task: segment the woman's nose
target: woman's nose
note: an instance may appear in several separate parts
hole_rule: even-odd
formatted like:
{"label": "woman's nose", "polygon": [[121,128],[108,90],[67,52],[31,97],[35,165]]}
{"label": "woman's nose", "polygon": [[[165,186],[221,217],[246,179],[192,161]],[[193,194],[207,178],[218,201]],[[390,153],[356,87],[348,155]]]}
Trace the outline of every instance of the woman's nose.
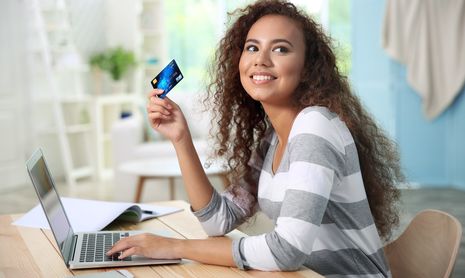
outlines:
{"label": "woman's nose", "polygon": [[264,51],[261,51],[257,53],[255,62],[255,66],[269,66],[271,65],[271,61],[270,57],[268,53]]}

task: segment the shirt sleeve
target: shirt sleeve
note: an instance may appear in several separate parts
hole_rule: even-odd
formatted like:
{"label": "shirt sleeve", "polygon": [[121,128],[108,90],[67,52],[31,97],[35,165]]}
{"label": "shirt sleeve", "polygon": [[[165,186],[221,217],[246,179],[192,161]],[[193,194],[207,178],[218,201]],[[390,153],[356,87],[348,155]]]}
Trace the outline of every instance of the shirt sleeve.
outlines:
{"label": "shirt sleeve", "polygon": [[[233,197],[230,192],[227,192],[220,194],[214,189],[210,202],[203,208],[197,211],[192,211],[193,213],[198,219],[205,232],[210,236],[221,236],[231,231],[241,224],[242,224],[247,214],[247,210],[241,207],[233,201]],[[245,191],[240,193],[243,194],[243,198],[251,198],[250,193]]]}
{"label": "shirt sleeve", "polygon": [[[314,242],[318,236],[319,230],[328,202],[332,187],[340,183],[344,161],[344,150],[336,128],[327,119],[323,118],[299,120],[294,123],[298,130],[297,134],[291,132],[288,146],[289,166],[285,185],[273,184],[273,186],[286,186],[280,212],[274,230],[266,234],[234,240],[233,245],[233,257],[238,268],[243,269],[251,268],[268,271],[292,271],[300,268],[311,253]],[[304,125],[301,131],[299,125]]]}
{"label": "shirt sleeve", "polygon": [[200,223],[205,231],[209,236],[221,236],[231,231],[241,224],[251,215],[255,213],[257,200],[255,196],[250,192],[252,187],[258,186],[258,181],[265,154],[269,146],[269,136],[267,134],[256,151],[254,151],[248,164],[252,169],[252,173],[255,184],[249,184],[244,180],[237,182],[237,185],[230,186],[227,190],[220,194],[214,189],[210,202],[205,207],[197,211],[193,211],[194,215],[199,219]]}

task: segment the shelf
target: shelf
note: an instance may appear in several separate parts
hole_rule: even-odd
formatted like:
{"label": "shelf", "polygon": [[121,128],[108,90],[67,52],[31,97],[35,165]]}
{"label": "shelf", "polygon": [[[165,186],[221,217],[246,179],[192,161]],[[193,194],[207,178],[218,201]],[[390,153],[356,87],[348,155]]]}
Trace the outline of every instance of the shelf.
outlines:
{"label": "shelf", "polygon": [[77,95],[75,96],[66,96],[60,97],[60,102],[65,103],[89,103],[92,99],[92,97],[88,95]]}
{"label": "shelf", "polygon": [[44,3],[44,1],[40,1],[40,10],[41,12],[50,13],[67,13],[67,10],[64,4],[58,3],[52,4],[54,3]]}
{"label": "shelf", "polygon": [[40,7],[41,12],[48,13],[65,13],[66,11],[66,9],[62,6],[45,5]]}
{"label": "shelf", "polygon": [[[60,102],[64,104],[83,103],[89,103],[92,99],[92,97],[88,95],[72,95],[68,96],[62,96],[57,100]],[[51,95],[46,95],[45,94],[38,96],[34,96],[33,98],[35,102],[44,103],[55,101],[55,97]]]}
{"label": "shelf", "polygon": [[161,0],[143,0],[143,3],[146,4],[159,4]]}
{"label": "shelf", "polygon": [[95,98],[96,103],[99,105],[110,105],[124,103],[133,103],[138,100],[137,96],[133,92],[129,92],[126,94],[111,94],[99,96]]}
{"label": "shelf", "polygon": [[88,132],[92,131],[92,126],[89,122],[89,124],[81,124],[71,125],[66,127],[66,132],[69,133],[77,133]]}
{"label": "shelf", "polygon": [[55,71],[59,71],[61,72],[66,71],[75,72],[86,73],[90,71],[90,69],[89,65],[85,64],[79,64],[79,65],[61,66],[55,66],[54,69]]}
{"label": "shelf", "polygon": [[[55,54],[71,52],[75,52],[76,51],[72,49],[67,46],[49,46],[50,51],[54,53]],[[37,46],[31,46],[29,49],[31,52],[40,54],[41,56],[43,50],[41,49]]]}
{"label": "shelf", "polygon": [[95,170],[92,142],[90,138],[93,134],[94,123],[91,104],[92,98],[84,92],[86,86],[84,82],[85,74],[90,71],[87,63],[83,60],[75,42],[71,15],[67,8],[67,1],[37,1],[36,5],[32,5],[31,28],[35,29],[35,34],[26,42],[32,70],[30,83],[34,91],[31,98],[33,105],[30,113],[36,123],[33,133],[38,136],[34,144],[55,149],[61,154],[61,162],[67,183],[71,186],[75,185],[75,179],[80,178],[94,176]]}
{"label": "shelf", "polygon": [[73,171],[72,175],[75,179],[79,179],[80,178],[92,176],[94,171],[92,167],[90,166],[85,166],[83,167],[75,168]]}
{"label": "shelf", "polygon": [[161,70],[161,66],[159,65],[144,65],[144,70],[147,71],[159,71]]}
{"label": "shelf", "polygon": [[70,26],[68,25],[48,25],[45,27],[48,32],[66,32],[70,31]]}
{"label": "shelf", "polygon": [[[69,134],[83,133],[92,131],[92,125],[90,124],[77,124],[75,125],[70,125],[65,127],[65,132]],[[44,134],[54,134],[58,133],[58,131],[57,127],[51,126],[48,127],[46,126],[42,127],[40,127],[37,129],[39,133]]]}
{"label": "shelf", "polygon": [[[121,120],[122,111],[135,115],[139,114],[144,110],[145,104],[146,86],[150,87],[150,81],[147,77],[153,78],[164,66],[167,52],[166,31],[164,27],[164,0],[138,0],[136,1],[124,1],[118,5],[107,5],[108,16],[106,20],[110,31],[107,40],[111,42],[119,42],[122,37],[126,37],[130,42],[127,47],[131,49],[140,63],[128,78],[128,92],[116,94],[102,94],[92,97],[92,112],[93,122],[95,126],[96,162],[97,175],[100,179],[111,172],[113,158],[112,139],[111,131],[114,123]],[[124,21],[131,22],[130,26],[124,26],[124,30],[119,31]],[[111,91],[113,87],[109,83],[106,91]]]}
{"label": "shelf", "polygon": [[143,29],[141,31],[143,35],[147,37],[162,36],[163,34],[164,33],[160,30]]}
{"label": "shelf", "polygon": [[57,132],[57,128],[55,127],[49,126],[51,127],[42,126],[44,127],[38,127],[37,129],[38,133],[45,135],[47,135],[56,134]]}

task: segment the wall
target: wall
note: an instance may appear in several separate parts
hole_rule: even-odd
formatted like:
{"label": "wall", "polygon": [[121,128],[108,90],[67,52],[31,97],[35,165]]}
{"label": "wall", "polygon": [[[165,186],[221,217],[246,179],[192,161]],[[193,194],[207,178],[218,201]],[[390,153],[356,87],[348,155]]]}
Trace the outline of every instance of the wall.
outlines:
{"label": "wall", "polygon": [[391,136],[395,136],[395,117],[396,109],[394,96],[390,87],[390,81],[388,77],[390,74],[390,61],[381,47],[381,39],[380,34],[382,17],[384,6],[381,1],[357,0],[352,0],[351,12],[352,32],[352,69],[350,78],[354,89],[368,109]]}
{"label": "wall", "polygon": [[390,59],[381,47],[381,32],[385,1],[352,0],[351,11],[352,22],[353,62],[353,68],[351,79],[354,88],[368,108],[379,122],[397,142],[400,148],[402,165],[410,183],[422,186],[453,186],[465,190],[465,88],[449,109],[433,121],[429,121],[422,115],[421,100],[416,92],[412,90],[406,81],[406,72],[405,67]]}

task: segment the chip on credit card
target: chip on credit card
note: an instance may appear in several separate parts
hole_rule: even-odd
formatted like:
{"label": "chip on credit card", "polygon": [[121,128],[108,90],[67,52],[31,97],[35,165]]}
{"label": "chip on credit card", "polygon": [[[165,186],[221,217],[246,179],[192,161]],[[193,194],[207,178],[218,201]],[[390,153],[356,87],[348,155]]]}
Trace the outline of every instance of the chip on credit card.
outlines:
{"label": "chip on credit card", "polygon": [[180,82],[184,78],[175,60],[173,59],[151,82],[153,89],[160,89],[164,91],[159,97],[163,99],[172,88]]}

